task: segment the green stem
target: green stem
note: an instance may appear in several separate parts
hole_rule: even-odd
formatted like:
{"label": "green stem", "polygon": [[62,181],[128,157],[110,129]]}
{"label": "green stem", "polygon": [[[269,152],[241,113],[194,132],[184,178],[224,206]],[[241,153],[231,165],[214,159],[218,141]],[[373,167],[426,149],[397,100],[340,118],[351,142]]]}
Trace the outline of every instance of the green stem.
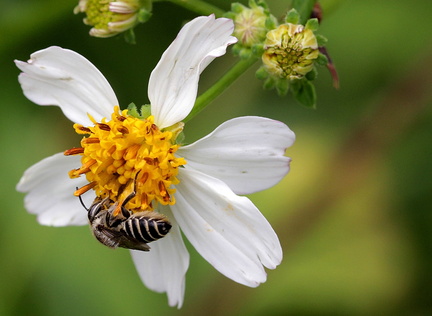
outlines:
{"label": "green stem", "polygon": [[255,58],[250,58],[248,59],[243,59],[239,61],[221,78],[210,88],[199,96],[196,100],[194,107],[191,112],[183,121],[184,122],[188,121],[201,111],[211,102],[224,91],[241,75],[258,60]]}
{"label": "green stem", "polygon": [[166,0],[182,7],[183,7],[200,15],[206,15],[215,14],[216,17],[222,17],[225,13],[226,12],[217,7],[200,0]]}

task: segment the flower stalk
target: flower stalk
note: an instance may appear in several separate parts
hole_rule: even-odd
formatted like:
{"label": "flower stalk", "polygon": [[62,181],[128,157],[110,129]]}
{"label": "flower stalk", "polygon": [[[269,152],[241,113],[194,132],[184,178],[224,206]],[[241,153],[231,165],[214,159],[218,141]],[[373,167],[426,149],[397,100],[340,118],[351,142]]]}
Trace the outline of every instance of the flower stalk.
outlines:
{"label": "flower stalk", "polygon": [[183,121],[187,122],[200,112],[215,99],[221,94],[238,78],[258,60],[258,59],[252,57],[248,59],[241,59],[229,70],[211,87],[197,98],[194,107],[190,113]]}
{"label": "flower stalk", "polygon": [[217,17],[221,17],[224,15],[225,11],[204,1],[198,0],[166,0],[168,1],[175,4],[183,7],[198,14],[203,15],[208,15],[213,14]]}

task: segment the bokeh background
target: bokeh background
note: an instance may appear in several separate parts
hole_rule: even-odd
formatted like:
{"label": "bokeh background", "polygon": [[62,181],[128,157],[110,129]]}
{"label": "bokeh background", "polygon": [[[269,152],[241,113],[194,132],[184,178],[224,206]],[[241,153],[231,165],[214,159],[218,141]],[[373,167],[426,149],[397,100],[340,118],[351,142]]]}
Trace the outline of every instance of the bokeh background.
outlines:
{"label": "bokeh background", "polygon": [[[190,247],[191,262],[187,277],[185,303],[181,310],[168,307],[166,296],[146,289],[141,283],[127,250],[111,250],[98,244],[87,227],[44,228],[23,208],[23,194],[15,192],[15,186],[25,169],[46,156],[75,146],[79,140],[73,132],[71,124],[56,107],[38,107],[24,97],[17,81],[18,70],[13,63],[14,59],[27,60],[34,51],[54,45],[72,49],[84,55],[98,67],[111,83],[122,105],[147,103],[147,84],[150,72],[185,20],[193,18],[194,14],[169,3],[155,3],[153,19],[136,28],[137,45],[129,45],[120,37],[105,39],[90,38],[81,16],[72,14],[76,0],[0,0],[0,68],[1,136],[0,307],[0,315],[334,315],[432,315],[432,119],[431,112],[432,80],[431,1],[323,0],[324,18],[319,32],[329,38],[328,49],[340,74],[341,86],[338,91],[333,88],[329,73],[323,67],[317,80],[318,106],[315,111],[297,105],[291,97],[278,97],[274,91],[263,91],[252,68],[203,112],[187,124],[185,132],[189,143],[203,136],[225,120],[242,115],[260,115],[284,121],[296,132],[297,141],[287,154],[293,158],[291,173],[280,183],[267,191],[249,196],[274,226],[284,248],[284,260],[276,270],[268,271],[268,281],[255,290],[239,285],[219,274]],[[235,60],[231,55],[217,60],[203,74],[201,88],[209,87]],[[268,0],[273,13],[285,11],[291,1]],[[229,10],[230,0],[213,0],[213,4]]]}

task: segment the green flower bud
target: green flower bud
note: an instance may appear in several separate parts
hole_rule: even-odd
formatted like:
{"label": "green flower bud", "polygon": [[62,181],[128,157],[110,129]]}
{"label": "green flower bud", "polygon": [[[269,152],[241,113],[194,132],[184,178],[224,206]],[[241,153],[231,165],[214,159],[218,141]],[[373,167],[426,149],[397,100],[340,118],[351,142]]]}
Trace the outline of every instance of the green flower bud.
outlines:
{"label": "green flower bud", "polygon": [[233,51],[242,58],[248,58],[257,51],[256,46],[262,46],[267,34],[268,30],[275,27],[276,23],[276,19],[269,13],[267,6],[264,2],[261,1],[249,0],[249,8],[239,3],[232,3],[232,11],[227,13],[225,16],[232,19],[234,21],[235,27],[233,34],[238,40],[238,43],[233,47]]}

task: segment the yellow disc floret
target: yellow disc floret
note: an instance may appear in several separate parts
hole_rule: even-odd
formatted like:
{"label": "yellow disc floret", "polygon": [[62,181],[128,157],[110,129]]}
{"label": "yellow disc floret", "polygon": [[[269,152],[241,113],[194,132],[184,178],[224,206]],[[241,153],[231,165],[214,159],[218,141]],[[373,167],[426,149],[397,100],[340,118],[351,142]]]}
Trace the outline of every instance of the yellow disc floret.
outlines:
{"label": "yellow disc floret", "polygon": [[82,139],[80,148],[74,148],[66,151],[64,155],[71,155],[80,154],[82,166],[69,172],[70,178],[75,178],[85,174],[89,184],[77,190],[74,194],[79,196],[93,187],[97,196],[101,198],[109,197],[113,201],[123,201],[134,191],[136,196],[127,203],[127,208],[133,212],[153,210],[156,204],[171,205],[175,203],[174,195],[175,190],[172,186],[179,183],[177,176],[179,167],[187,163],[185,159],[173,156],[180,146],[175,144],[175,134],[170,131],[162,131],[155,125],[153,116],[143,119],[128,115],[128,109],[121,112],[116,106],[110,120],[104,118],[100,123],[90,117],[95,126],[85,127],[79,124],[74,125],[75,131],[79,134],[88,134],[89,136]]}
{"label": "yellow disc floret", "polygon": [[314,62],[318,57],[319,53],[317,40],[313,32],[302,25],[297,25],[288,23],[281,25],[275,29],[268,32],[264,46],[265,51],[262,56],[262,60],[269,73],[281,78],[296,79],[301,78],[313,69]]}

